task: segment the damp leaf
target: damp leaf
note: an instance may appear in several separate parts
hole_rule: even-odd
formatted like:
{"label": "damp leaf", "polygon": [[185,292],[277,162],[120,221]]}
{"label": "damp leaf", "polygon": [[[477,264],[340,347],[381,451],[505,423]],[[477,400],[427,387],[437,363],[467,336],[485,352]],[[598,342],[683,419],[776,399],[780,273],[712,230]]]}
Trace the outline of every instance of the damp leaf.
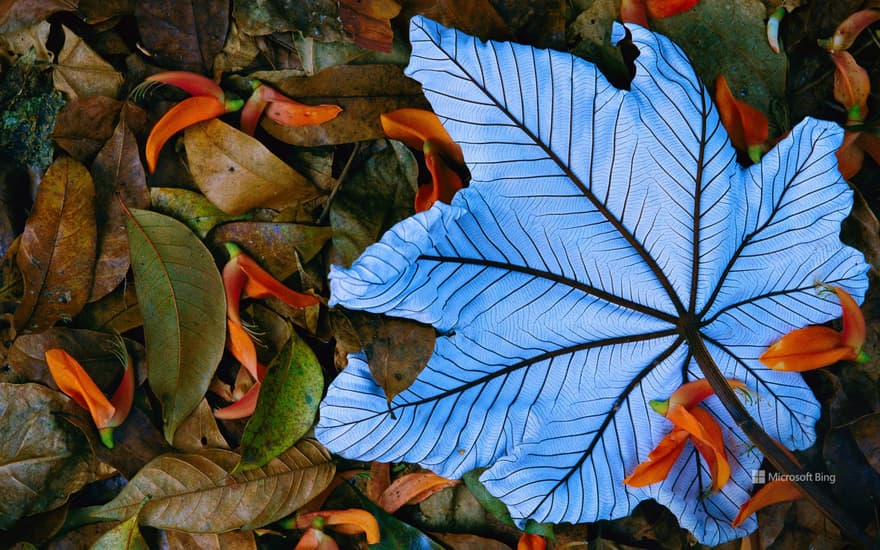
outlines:
{"label": "damp leaf", "polygon": [[[414,383],[388,402],[362,355],[350,354],[347,368],[332,384],[322,405],[316,435],[330,450],[350,459],[417,463],[445,478],[457,478],[473,468],[487,467],[479,480],[508,506],[515,521],[580,523],[627,516],[640,501],[652,498],[668,507],[702,544],[715,545],[755,530],[753,516],[736,529],[729,525],[751,490],[751,472],[762,458],[714,395],[701,405],[721,423],[733,476],[720,492],[710,494],[711,468],[689,444],[665,480],[642,488],[626,487],[623,481],[672,428],[670,423],[652,410],[649,400],[666,400],[680,384],[704,377],[694,355],[709,356],[723,376],[744,382],[753,398],[743,405],[764,430],[792,450],[812,445],[820,406],[799,374],[770,371],[757,360],[762,351],[789,330],[834,319],[840,306],[816,289],[816,281],[842,287],[861,302],[868,284],[862,254],[839,241],[840,223],[852,207],[852,194],[837,170],[835,156],[843,131],[833,123],[806,118],[755,166],[740,167],[709,93],[680,48],[666,38],[634,25],[628,28],[639,54],[630,90],[616,89],[592,64],[562,53],[499,42],[484,42],[418,17],[411,23],[412,60],[406,74],[420,81],[435,112],[462,150],[473,180],[449,205],[438,204],[395,225],[349,267],[331,269],[331,305],[409,318],[433,325],[439,334],[433,355]],[[620,41],[625,29],[617,24],[612,37]]]}

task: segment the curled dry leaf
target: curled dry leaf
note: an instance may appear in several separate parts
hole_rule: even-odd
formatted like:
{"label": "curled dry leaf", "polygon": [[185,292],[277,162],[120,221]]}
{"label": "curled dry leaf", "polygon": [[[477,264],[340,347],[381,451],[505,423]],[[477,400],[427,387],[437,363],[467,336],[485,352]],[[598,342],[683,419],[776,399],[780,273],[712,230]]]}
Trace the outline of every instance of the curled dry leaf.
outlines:
{"label": "curled dry leaf", "polygon": [[257,140],[218,120],[212,120],[187,128],[184,139],[190,168],[198,187],[215,205],[228,214],[236,215],[257,207],[281,209],[300,204],[318,197],[319,191],[313,184],[273,154]]}
{"label": "curled dry leaf", "polygon": [[198,533],[217,533],[237,529],[254,529],[285,517],[320,493],[331,482],[335,469],[328,452],[315,441],[304,440],[262,468],[239,474],[230,474],[239,459],[239,454],[224,450],[208,450],[192,454],[167,454],[155,458],[135,475],[116,498],[105,505],[83,509],[83,514],[94,519],[122,519],[130,517],[148,495],[152,497],[142,510],[140,517],[141,524],[163,529],[172,529]]}
{"label": "curled dry leaf", "polygon": [[378,504],[388,513],[394,513],[401,507],[408,504],[415,504],[444,489],[459,484],[462,480],[450,480],[439,476],[431,472],[421,472],[406,474],[395,479],[379,498]]}
{"label": "curled dry leaf", "polygon": [[41,182],[33,208],[27,220],[16,260],[24,281],[24,295],[14,317],[14,324],[17,330],[41,331],[49,327],[60,319],[71,319],[82,309],[87,300],[92,286],[97,234],[94,207],[95,190],[92,177],[81,163],[69,157],[61,157],[52,164]]}

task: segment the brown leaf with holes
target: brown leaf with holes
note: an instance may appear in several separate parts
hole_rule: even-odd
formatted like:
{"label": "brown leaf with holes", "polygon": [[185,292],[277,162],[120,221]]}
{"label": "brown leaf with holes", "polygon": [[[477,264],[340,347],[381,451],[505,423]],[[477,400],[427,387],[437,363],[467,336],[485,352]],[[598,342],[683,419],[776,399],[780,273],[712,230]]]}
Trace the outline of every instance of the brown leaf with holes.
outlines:
{"label": "brown leaf with holes", "polygon": [[147,208],[150,204],[150,195],[146,183],[146,175],[141,160],[137,141],[125,114],[128,108],[123,113],[112,135],[97,156],[91,170],[95,185],[95,206],[97,218],[97,258],[94,279],[89,298],[89,303],[108,295],[124,280],[130,264],[126,220],[121,201],[131,208]]}
{"label": "brown leaf with holes", "polygon": [[342,22],[344,30],[352,34],[357,45],[369,49],[389,53],[392,49],[393,32],[390,22],[401,10],[401,6],[393,0],[339,0],[339,17]]}
{"label": "brown leaf with holes", "polygon": [[220,432],[212,410],[206,399],[203,399],[196,408],[180,425],[174,435],[174,447],[184,452],[195,452],[210,448],[217,449],[229,449],[229,445]]}
{"label": "brown leaf with holes", "polygon": [[433,352],[435,340],[435,333],[433,327],[410,320],[379,316],[352,311],[334,310],[331,317],[337,340],[337,353],[346,354],[362,350],[366,353],[370,370],[376,380],[383,389],[389,402],[399,393],[409,387],[427,363]]}
{"label": "brown leaf with holes", "polygon": [[93,279],[97,235],[94,206],[95,191],[92,177],[81,163],[69,157],[61,157],[51,165],[41,183],[30,215],[26,223],[16,262],[24,279],[24,295],[14,317],[15,330],[39,331],[49,327],[59,320],[73,318],[87,302]]}

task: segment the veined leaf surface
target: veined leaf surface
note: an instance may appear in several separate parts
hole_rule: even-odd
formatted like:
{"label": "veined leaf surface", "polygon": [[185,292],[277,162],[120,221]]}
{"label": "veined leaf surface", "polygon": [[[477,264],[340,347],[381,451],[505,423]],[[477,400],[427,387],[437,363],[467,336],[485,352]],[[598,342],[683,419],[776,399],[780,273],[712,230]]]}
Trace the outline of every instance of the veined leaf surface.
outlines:
{"label": "veined leaf surface", "polygon": [[736,530],[729,524],[751,489],[751,473],[762,459],[714,396],[703,404],[722,424],[733,477],[720,492],[703,496],[711,485],[710,469],[689,443],[664,482],[637,489],[624,486],[623,480],[672,427],[647,404],[650,399],[666,399],[681,383],[703,377],[688,343],[702,340],[725,377],[743,380],[754,397],[745,407],[767,432],[793,450],[812,444],[820,407],[799,374],[770,371],[756,359],[768,345],[792,329],[838,317],[840,304],[816,291],[816,281],[843,287],[861,302],[868,284],[862,254],[839,243],[840,223],[852,206],[851,192],[838,173],[834,155],[843,133],[834,123],[805,119],[754,167],[739,166],[709,95],[680,49],[665,38],[633,25],[629,30],[640,53],[630,91],[613,88],[593,65],[565,54],[506,43],[484,42],[417,17],[410,28],[413,51],[408,74],[421,82],[432,106],[464,153],[472,178],[471,186],[457,194],[451,205],[439,204],[396,225],[350,267],[331,271],[332,304],[411,318],[433,325],[441,334],[429,363],[412,386],[387,403],[360,354],[351,355],[348,368],[334,381],[322,405],[317,437],[332,451],[354,459],[416,462],[453,479],[476,467],[489,467],[480,478],[490,492],[504,501],[517,521],[582,522],[626,516],[638,502],[651,497],[670,508],[703,544],[716,544],[755,530],[753,517]]}
{"label": "veined leaf surface", "polygon": [[148,379],[151,388],[161,402],[166,440],[172,444],[176,429],[201,401],[223,353],[226,333],[226,306],[221,278],[210,252],[184,224],[168,216],[145,210],[131,209],[127,223],[132,268],[135,276],[136,290],[143,318],[148,364]]}

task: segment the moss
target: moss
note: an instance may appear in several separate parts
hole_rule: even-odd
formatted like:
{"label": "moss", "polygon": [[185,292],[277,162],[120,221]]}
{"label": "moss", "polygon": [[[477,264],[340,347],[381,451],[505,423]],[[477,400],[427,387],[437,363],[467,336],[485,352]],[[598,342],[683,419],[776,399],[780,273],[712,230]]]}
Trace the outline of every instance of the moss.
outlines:
{"label": "moss", "polygon": [[65,103],[61,94],[54,89],[51,76],[50,66],[35,62],[33,54],[20,57],[0,78],[0,143],[0,156],[7,157],[15,163],[41,171],[45,170],[52,161],[53,147],[50,139],[58,112]]}

